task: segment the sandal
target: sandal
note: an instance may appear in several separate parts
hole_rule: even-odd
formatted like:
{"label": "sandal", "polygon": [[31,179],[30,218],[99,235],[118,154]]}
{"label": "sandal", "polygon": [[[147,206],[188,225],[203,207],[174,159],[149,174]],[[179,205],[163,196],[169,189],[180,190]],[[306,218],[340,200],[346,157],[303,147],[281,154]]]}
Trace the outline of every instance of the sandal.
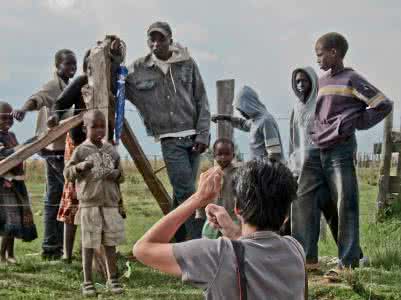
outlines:
{"label": "sandal", "polygon": [[329,281],[332,282],[340,282],[342,281],[341,276],[341,271],[343,270],[337,269],[331,269],[325,273],[323,277]]}
{"label": "sandal", "polygon": [[82,284],[81,289],[82,295],[85,297],[93,297],[97,295],[96,289],[95,288],[92,282],[87,282]]}
{"label": "sandal", "polygon": [[107,286],[111,293],[116,294],[120,294],[124,291],[122,286],[119,282],[118,279],[111,279],[107,282]]}

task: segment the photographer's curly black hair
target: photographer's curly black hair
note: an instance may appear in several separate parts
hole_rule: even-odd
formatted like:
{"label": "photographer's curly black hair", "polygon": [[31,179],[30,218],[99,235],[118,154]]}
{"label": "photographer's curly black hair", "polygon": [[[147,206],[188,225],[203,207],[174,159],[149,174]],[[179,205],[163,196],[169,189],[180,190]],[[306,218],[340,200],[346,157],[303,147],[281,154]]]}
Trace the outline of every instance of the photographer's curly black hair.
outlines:
{"label": "photographer's curly black hair", "polygon": [[258,230],[267,230],[278,231],[283,223],[288,213],[291,203],[296,197],[297,184],[288,168],[280,162],[265,159],[263,160],[254,160],[248,162],[237,170],[233,180],[233,191],[236,202],[236,207],[244,222],[257,227]]}

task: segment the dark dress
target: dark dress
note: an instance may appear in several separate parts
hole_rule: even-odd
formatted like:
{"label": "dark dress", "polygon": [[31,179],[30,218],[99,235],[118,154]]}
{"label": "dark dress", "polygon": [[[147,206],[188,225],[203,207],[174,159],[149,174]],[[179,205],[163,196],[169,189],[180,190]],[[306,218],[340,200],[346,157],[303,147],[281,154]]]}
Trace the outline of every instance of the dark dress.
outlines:
{"label": "dark dress", "polygon": [[[37,238],[37,231],[33,220],[33,216],[27,190],[23,180],[24,172],[23,165],[21,164],[0,177],[0,236],[7,236],[12,237],[26,241],[31,241]],[[0,161],[14,152],[14,147],[18,145],[15,135],[11,132],[0,132]]]}

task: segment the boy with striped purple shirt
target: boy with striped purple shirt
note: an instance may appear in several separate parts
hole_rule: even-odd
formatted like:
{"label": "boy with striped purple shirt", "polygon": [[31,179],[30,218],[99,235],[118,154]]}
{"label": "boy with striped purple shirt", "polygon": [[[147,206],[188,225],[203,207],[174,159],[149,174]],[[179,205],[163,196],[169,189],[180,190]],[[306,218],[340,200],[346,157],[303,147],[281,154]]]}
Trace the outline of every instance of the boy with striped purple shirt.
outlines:
{"label": "boy with striped purple shirt", "polygon": [[309,192],[313,193],[316,189],[324,185],[330,190],[331,196],[337,203],[339,220],[338,237],[338,254],[339,258],[338,269],[349,267],[358,267],[361,250],[359,242],[359,206],[358,185],[354,163],[354,158],[357,148],[355,130],[366,130],[377,124],[391,112],[393,104],[386,96],[364,78],[352,69],[344,67],[343,60],[348,49],[348,42],[342,35],[333,32],[325,34],[318,39],[315,46],[317,61],[321,69],[328,72],[319,79],[319,86],[312,137],[313,142],[317,145],[320,150],[318,154],[307,158],[301,176],[307,177],[311,183]]}

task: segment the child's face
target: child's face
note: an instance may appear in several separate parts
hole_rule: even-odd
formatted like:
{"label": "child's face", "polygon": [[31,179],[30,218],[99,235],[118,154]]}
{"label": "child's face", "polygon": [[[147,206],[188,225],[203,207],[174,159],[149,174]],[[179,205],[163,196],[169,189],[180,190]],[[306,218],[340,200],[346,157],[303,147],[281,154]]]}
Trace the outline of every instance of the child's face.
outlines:
{"label": "child's face", "polygon": [[337,51],[334,49],[326,49],[322,44],[318,42],[315,47],[315,51],[317,59],[318,64],[322,70],[327,71],[329,70],[336,65],[337,59]]}
{"label": "child's face", "polygon": [[104,118],[99,117],[92,120],[91,121],[86,127],[87,133],[87,138],[89,138],[91,142],[97,144],[101,143],[102,139],[105,137],[106,127],[106,123]]}
{"label": "child's face", "polygon": [[215,146],[214,153],[214,157],[219,166],[224,169],[226,167],[230,164],[234,157],[234,149],[233,149],[231,144],[225,143],[219,143]]}
{"label": "child's face", "polygon": [[309,95],[311,88],[311,82],[309,78],[305,72],[298,72],[295,77],[295,82],[297,91],[302,95],[304,96],[304,100],[306,96]]}
{"label": "child's face", "polygon": [[3,106],[5,107],[1,107],[0,112],[0,131],[7,132],[12,127],[13,123],[13,116],[11,115],[12,111],[12,108],[8,106]]}
{"label": "child's face", "polygon": [[64,78],[71,78],[75,75],[77,68],[77,63],[75,55],[71,54],[68,54],[63,56],[63,58],[61,62],[57,67],[57,71],[58,75]]}

